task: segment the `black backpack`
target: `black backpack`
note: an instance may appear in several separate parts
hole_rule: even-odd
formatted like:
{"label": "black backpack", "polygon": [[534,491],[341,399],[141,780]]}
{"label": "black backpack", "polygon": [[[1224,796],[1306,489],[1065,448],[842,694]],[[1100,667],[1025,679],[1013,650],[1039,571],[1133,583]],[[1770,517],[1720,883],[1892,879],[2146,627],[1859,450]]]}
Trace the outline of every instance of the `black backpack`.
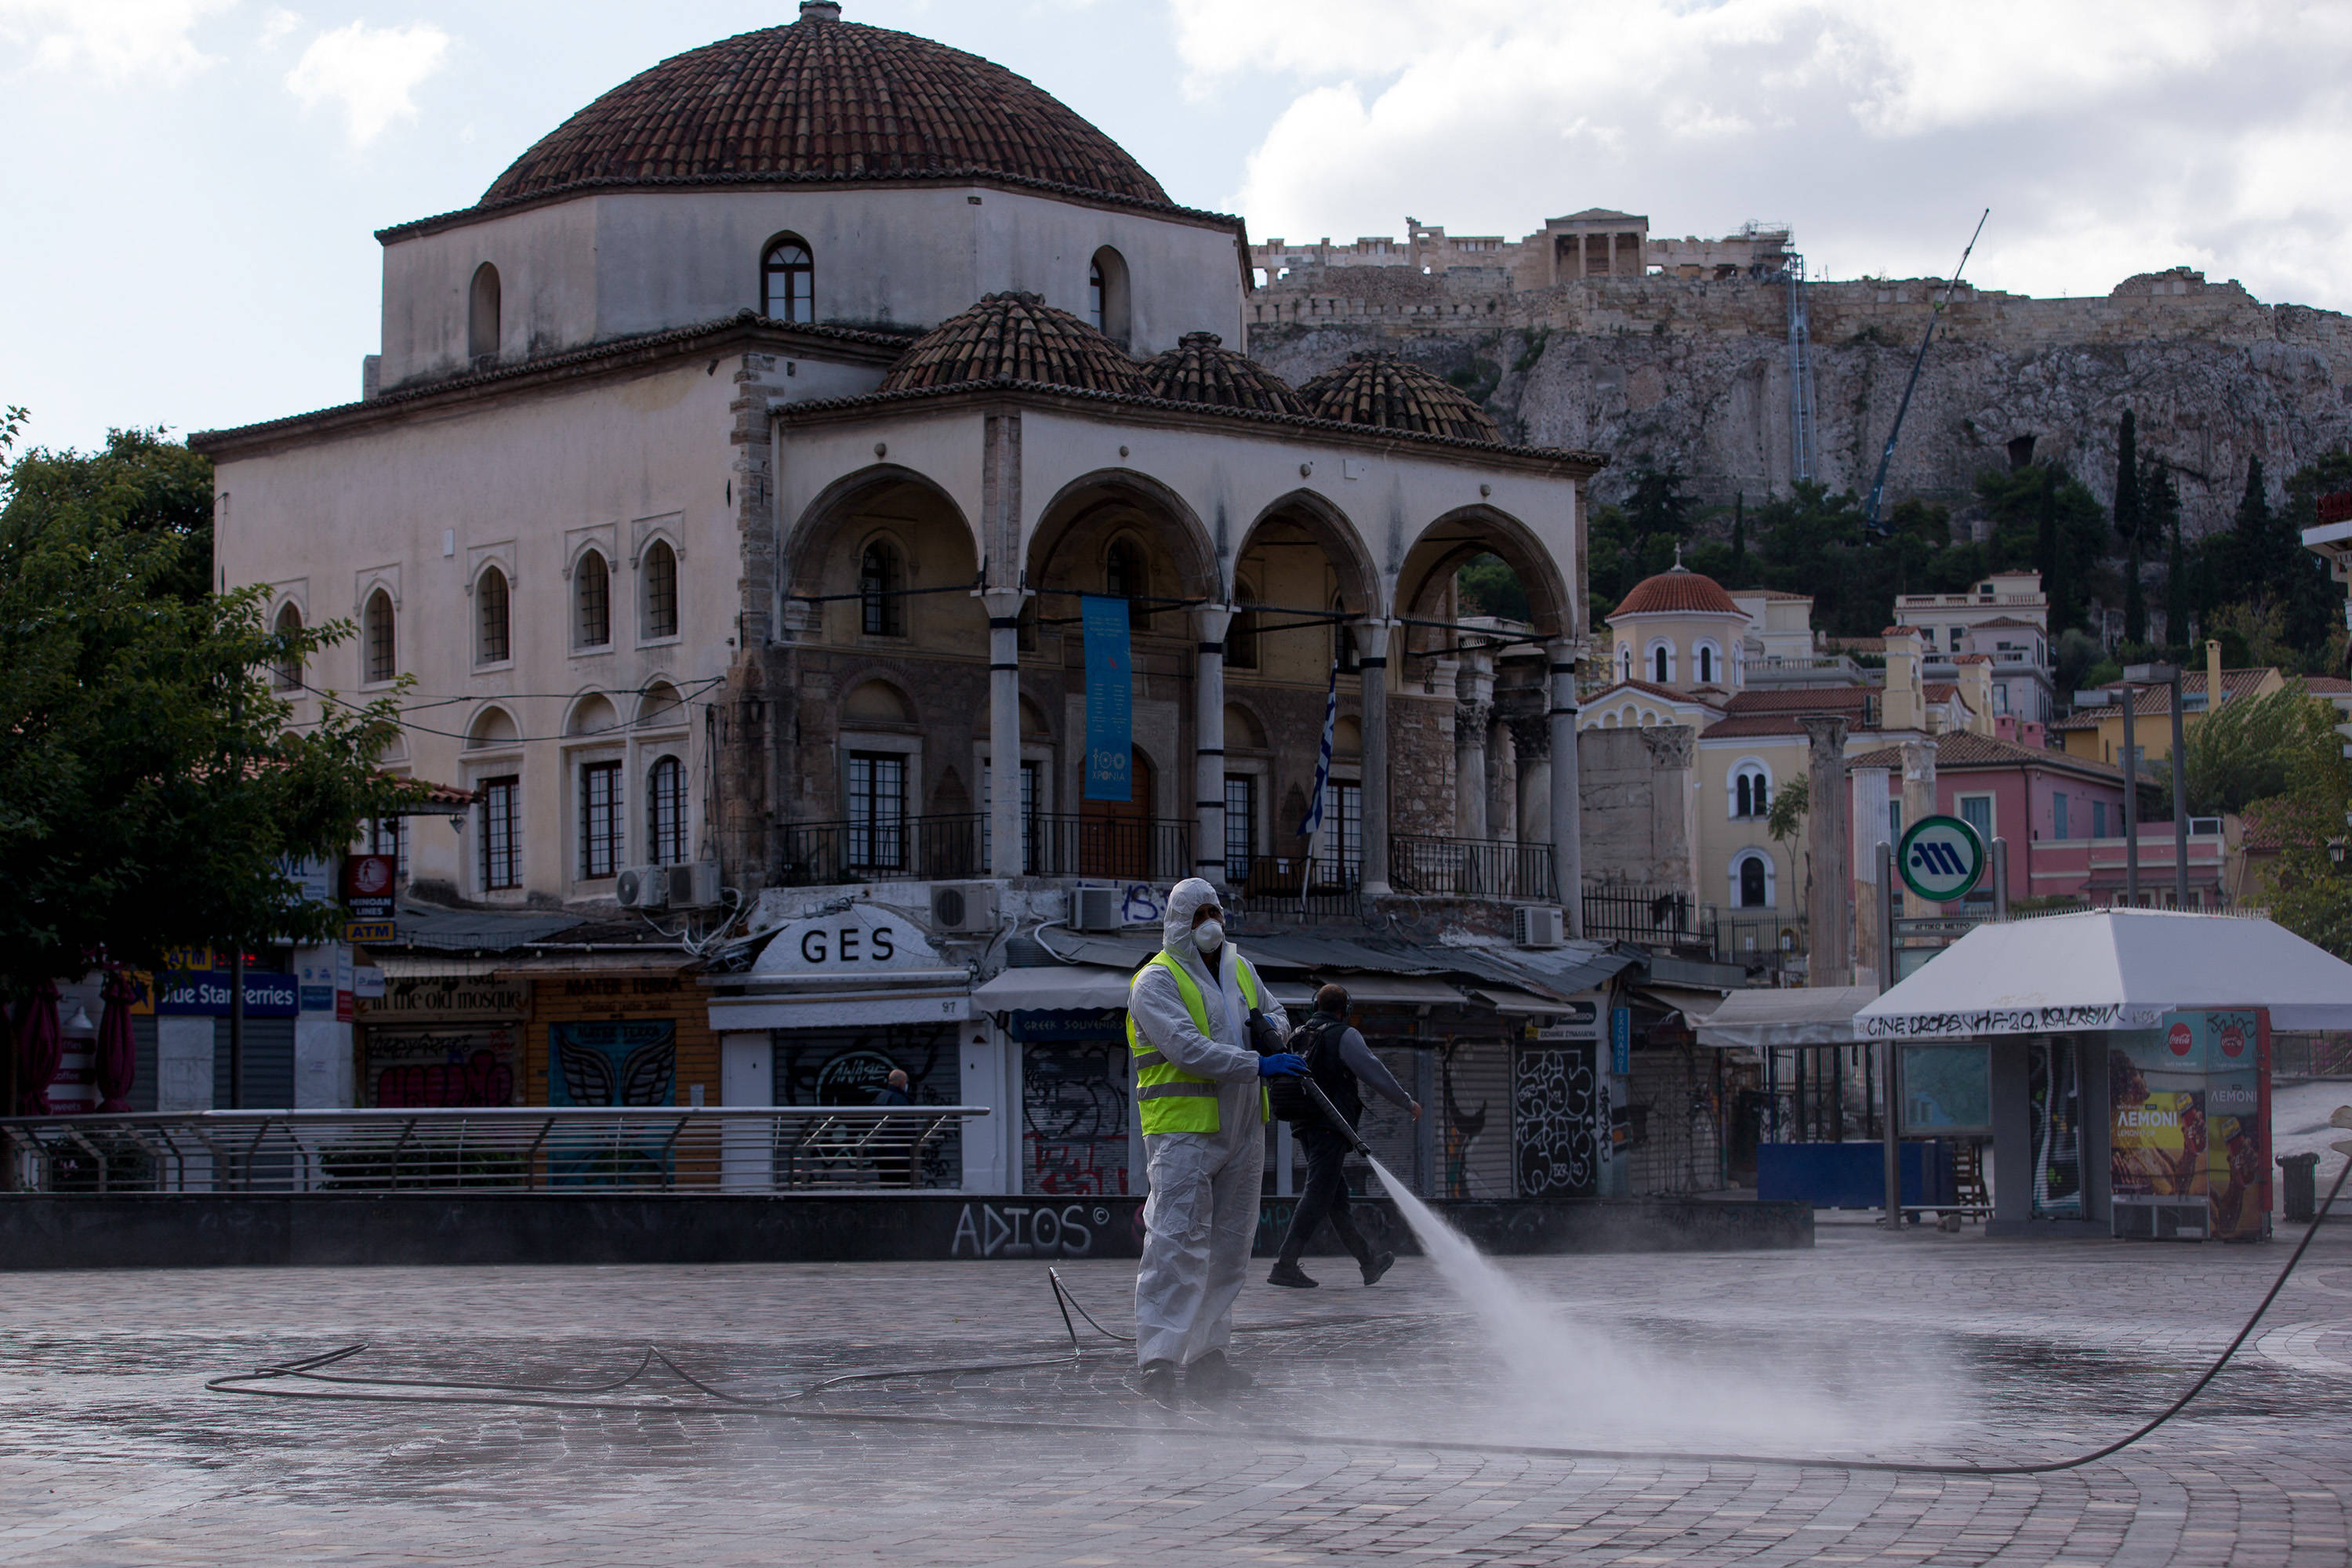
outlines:
{"label": "black backpack", "polygon": [[[1348,1026],[1316,1016],[1292,1031],[1285,1048],[1306,1059],[1310,1076],[1325,1065],[1321,1057],[1327,1051],[1337,1057],[1340,1034]],[[1324,1113],[1305,1090],[1299,1075],[1278,1075],[1266,1079],[1273,1116],[1284,1121],[1318,1123],[1326,1120]]]}

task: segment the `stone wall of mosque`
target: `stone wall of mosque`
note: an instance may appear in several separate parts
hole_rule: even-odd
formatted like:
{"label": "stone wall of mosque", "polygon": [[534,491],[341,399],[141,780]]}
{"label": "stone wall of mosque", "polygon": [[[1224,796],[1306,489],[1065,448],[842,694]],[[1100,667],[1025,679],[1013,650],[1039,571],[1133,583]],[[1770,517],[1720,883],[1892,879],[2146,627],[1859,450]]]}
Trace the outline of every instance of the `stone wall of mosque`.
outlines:
{"label": "stone wall of mosque", "polygon": [[[1250,353],[1294,382],[1337,364],[1356,349],[1388,348],[1445,374],[1490,407],[1513,438],[1538,445],[1600,449],[1616,460],[1593,484],[1597,500],[1619,500],[1640,463],[1678,466],[1709,503],[1787,492],[1795,475],[1788,284],[1781,275],[1704,280],[1651,274],[1521,289],[1499,268],[1456,268],[1443,273],[1361,266],[1296,268],[1250,296]],[[1889,472],[1889,501],[1914,495],[1944,501],[1966,516],[1976,474],[2026,454],[2060,460],[2107,500],[2117,421],[2126,406],[2137,414],[2141,453],[2166,458],[2180,473],[2186,526],[2194,533],[2224,524],[2243,487],[2248,459],[2259,455],[2273,485],[2319,454],[2352,445],[2352,319],[2334,311],[2260,302],[2241,286],[2182,268],[2131,278],[2103,296],[2038,299],[1961,286],[1942,315]],[[1861,279],[1806,285],[1812,411],[1811,476],[1834,489],[1867,491],[1925,328],[1945,288],[1937,279]]]}

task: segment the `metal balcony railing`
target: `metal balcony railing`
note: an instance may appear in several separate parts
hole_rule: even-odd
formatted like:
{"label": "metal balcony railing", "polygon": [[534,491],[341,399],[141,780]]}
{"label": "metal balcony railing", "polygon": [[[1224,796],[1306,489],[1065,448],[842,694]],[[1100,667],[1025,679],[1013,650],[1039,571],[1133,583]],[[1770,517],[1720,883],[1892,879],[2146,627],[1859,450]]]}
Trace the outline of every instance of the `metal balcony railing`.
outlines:
{"label": "metal balcony railing", "polygon": [[960,1124],[990,1110],[972,1106],[586,1109],[531,1107],[475,1109],[237,1111],[25,1118],[0,1121],[0,1160],[14,1189],[53,1194],[499,1192],[771,1193],[782,1191],[951,1188],[961,1185]]}
{"label": "metal balcony railing", "polygon": [[1553,850],[1550,844],[1391,835],[1390,867],[1391,883],[1400,893],[1523,901],[1554,902],[1558,895]]}
{"label": "metal balcony railing", "polygon": [[1083,814],[1037,814],[1025,819],[1024,871],[1041,877],[1171,883],[1192,874],[1192,824],[1186,820]]}
{"label": "metal balcony railing", "polygon": [[1626,882],[1587,880],[1582,890],[1585,937],[1591,940],[1679,949],[1703,947],[1711,952],[1717,948],[1717,912],[1712,906],[1700,905],[1685,892]]}
{"label": "metal balcony railing", "polygon": [[788,825],[781,828],[783,886],[806,886],[876,880],[963,879],[985,875],[982,819],[977,813]]}
{"label": "metal balcony railing", "polygon": [[1359,858],[1344,858],[1337,853],[1317,855],[1310,867],[1305,857],[1255,857],[1244,870],[1229,862],[1227,874],[1237,889],[1231,900],[1238,910],[1250,914],[1291,919],[1345,919],[1361,913],[1361,867]]}

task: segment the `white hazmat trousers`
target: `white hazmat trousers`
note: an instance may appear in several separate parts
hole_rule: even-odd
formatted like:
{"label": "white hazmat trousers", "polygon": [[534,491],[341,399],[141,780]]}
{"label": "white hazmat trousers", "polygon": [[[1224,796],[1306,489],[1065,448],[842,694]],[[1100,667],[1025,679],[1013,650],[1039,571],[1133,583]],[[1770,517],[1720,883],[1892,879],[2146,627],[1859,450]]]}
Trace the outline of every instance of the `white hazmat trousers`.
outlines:
{"label": "white hazmat trousers", "polygon": [[[1185,1366],[1226,1345],[1259,1219],[1265,1142],[1257,1056],[1246,1038],[1247,1005],[1238,988],[1239,962],[1230,941],[1216,951],[1213,970],[1193,942],[1192,914],[1215,895],[1204,880],[1188,878],[1171,890],[1162,944],[1201,988],[1213,1030],[1204,1037],[1192,1018],[1173,976],[1155,965],[1132,987],[1129,1010],[1141,1038],[1185,1071],[1218,1084],[1219,1131],[1147,1134],[1146,1235],[1136,1289],[1138,1364],[1164,1359]],[[1280,1027],[1287,1028],[1287,1018],[1261,984],[1260,1008]]]}

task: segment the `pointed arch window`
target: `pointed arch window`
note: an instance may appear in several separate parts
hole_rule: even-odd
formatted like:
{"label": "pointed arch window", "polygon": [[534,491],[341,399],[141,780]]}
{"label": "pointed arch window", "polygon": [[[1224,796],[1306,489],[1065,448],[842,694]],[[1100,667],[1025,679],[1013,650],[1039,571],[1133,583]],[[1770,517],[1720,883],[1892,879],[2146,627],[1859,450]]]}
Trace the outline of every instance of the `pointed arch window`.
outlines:
{"label": "pointed arch window", "polygon": [[684,764],[675,756],[662,756],[652,764],[647,776],[647,846],[649,859],[656,865],[680,865],[687,861],[687,819]]}
{"label": "pointed arch window", "polygon": [[[274,686],[280,690],[295,689],[302,685],[303,665],[300,655],[289,646],[282,649],[272,667]],[[275,618],[273,628],[276,635],[290,643],[299,637],[304,626],[299,606],[289,601],[282,606]]]}
{"label": "pointed arch window", "polygon": [[904,582],[903,566],[897,548],[887,541],[878,540],[868,542],[861,557],[859,581],[861,631],[866,636],[898,637],[905,636],[902,593]]}
{"label": "pointed arch window", "polygon": [[476,586],[477,621],[477,664],[495,664],[511,658],[510,589],[507,576],[499,566],[486,567]]}
{"label": "pointed arch window", "polygon": [[1132,541],[1123,538],[1113,541],[1105,558],[1105,593],[1109,596],[1128,599],[1131,628],[1147,629],[1150,624],[1151,611],[1149,573],[1141,549]]}
{"label": "pointed arch window", "polygon": [[602,552],[592,549],[583,552],[574,569],[575,635],[576,646],[583,648],[601,647],[611,643],[610,569]]}
{"label": "pointed arch window", "polygon": [[667,542],[657,539],[647,546],[641,562],[641,576],[645,636],[649,638],[661,638],[677,636],[679,629],[677,562],[676,552]]}
{"label": "pointed arch window", "polygon": [[785,235],[771,242],[762,258],[762,314],[775,321],[802,323],[814,322],[814,266],[812,249],[798,236]]}
{"label": "pointed arch window", "polygon": [[478,267],[470,284],[468,320],[468,357],[475,362],[495,358],[500,346],[502,295],[499,275],[495,266],[486,262]]}
{"label": "pointed arch window", "polygon": [[395,613],[389,593],[379,587],[370,596],[363,610],[362,648],[365,680],[370,684],[392,681],[397,674]]}

